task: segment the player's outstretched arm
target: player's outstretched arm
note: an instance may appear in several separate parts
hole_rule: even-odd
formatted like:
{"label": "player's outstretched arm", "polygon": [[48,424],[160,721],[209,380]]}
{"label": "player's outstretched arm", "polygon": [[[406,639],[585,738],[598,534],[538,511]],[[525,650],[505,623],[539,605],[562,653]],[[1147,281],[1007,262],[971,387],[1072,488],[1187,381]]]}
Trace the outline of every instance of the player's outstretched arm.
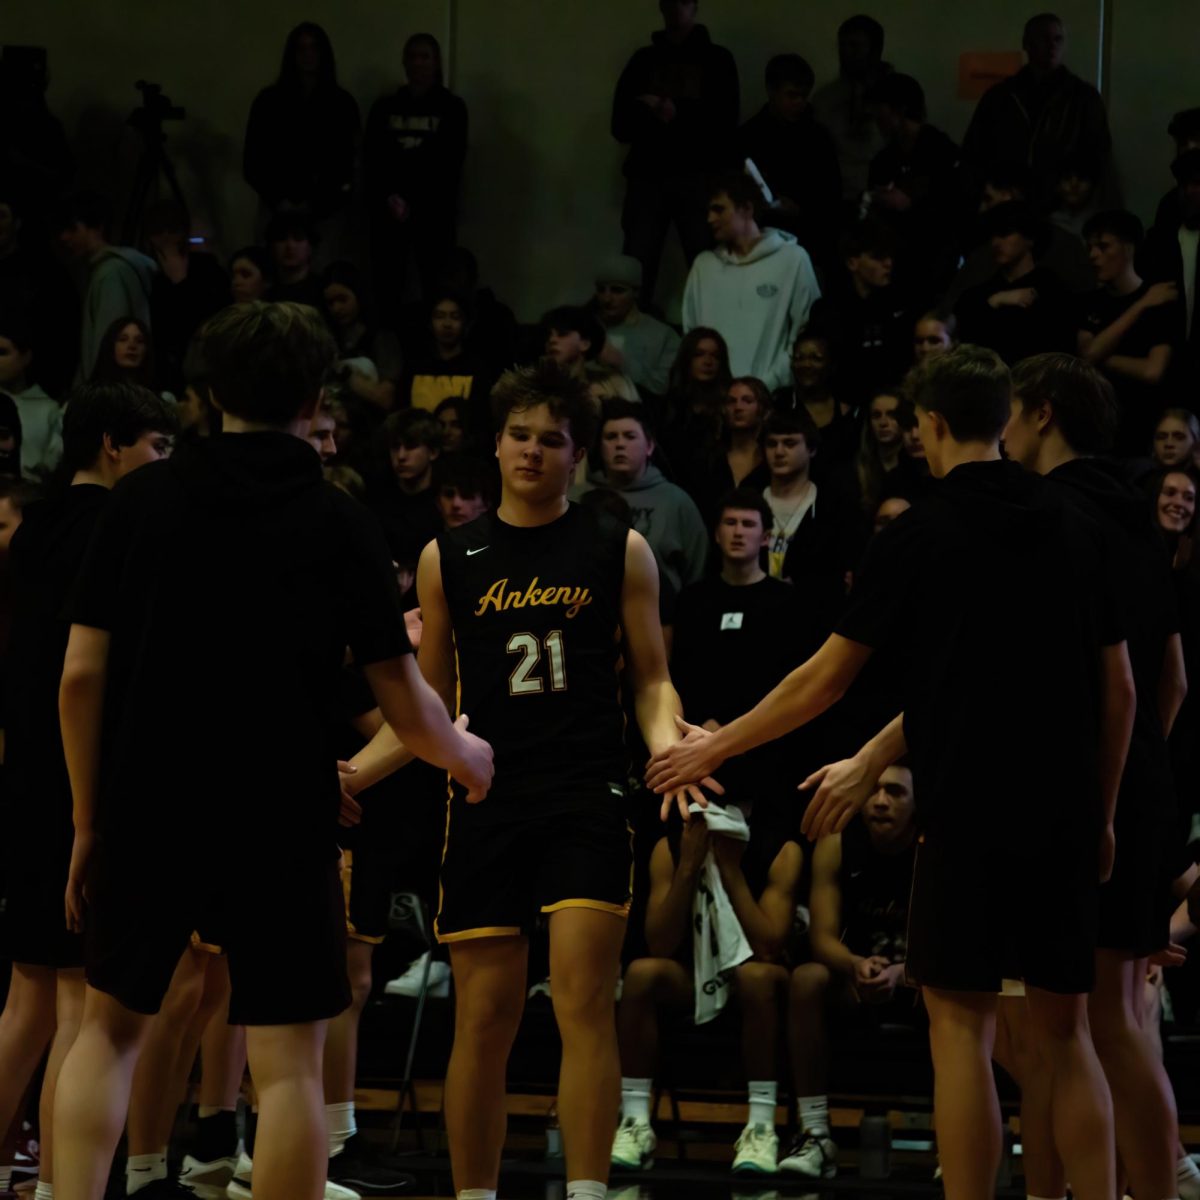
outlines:
{"label": "player's outstretched arm", "polygon": [[75,835],[65,900],[66,926],[77,932],[82,930],[83,910],[83,885],[94,841],[94,817],[100,767],[100,748],[110,635],[106,630],[76,624],[71,626],[59,692],[59,710],[64,753],[72,792]]}
{"label": "player's outstretched arm", "polygon": [[[670,677],[659,612],[659,587],[658,568],[653,553],[643,537],[631,530],[626,541],[625,572],[622,596],[622,626],[625,637],[628,670],[634,693],[636,718],[644,740],[652,755],[657,755],[678,743],[690,727],[683,722],[681,701]],[[720,795],[723,790],[705,771],[674,789],[666,789],[661,813],[664,821],[672,803],[676,804],[685,821],[689,803],[708,804],[700,785]]]}
{"label": "player's outstretched arm", "polygon": [[[491,746],[468,732],[466,715],[452,722],[446,707],[446,669],[440,666],[429,683],[411,654],[393,659],[365,666],[365,673],[387,723],[397,737],[414,755],[446,769],[467,788],[467,800],[474,802],[482,799],[490,787],[493,770]],[[449,621],[440,579],[440,563],[436,543],[431,543],[422,554],[418,572],[424,624],[421,649],[422,668],[444,637],[450,665],[449,690],[453,694],[453,659],[449,644]]]}
{"label": "player's outstretched arm", "polygon": [[899,714],[851,758],[821,768],[800,784],[800,790],[816,789],[802,820],[802,832],[812,840],[842,832],[856,813],[860,811],[872,793],[884,769],[902,757],[907,752],[903,724],[903,714]]}
{"label": "player's outstretched arm", "polygon": [[691,726],[682,742],[653,755],[646,774],[647,783],[657,794],[676,789],[713,772],[728,758],[775,739],[811,721],[837,702],[863,667],[872,652],[870,648],[833,633],[812,657],[789,674],[750,711],[712,733]]}
{"label": "player's outstretched arm", "polygon": [[356,795],[384,779],[412,761],[416,756],[397,736],[391,725],[384,721],[371,739],[348,761],[355,771],[343,781],[343,785],[352,795]]}

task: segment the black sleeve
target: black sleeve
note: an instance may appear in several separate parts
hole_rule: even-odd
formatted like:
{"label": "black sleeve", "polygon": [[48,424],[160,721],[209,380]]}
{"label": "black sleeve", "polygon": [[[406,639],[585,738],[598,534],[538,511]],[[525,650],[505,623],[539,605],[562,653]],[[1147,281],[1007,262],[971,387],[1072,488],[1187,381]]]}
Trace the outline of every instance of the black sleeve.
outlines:
{"label": "black sleeve", "polygon": [[96,523],[73,588],[68,596],[63,616],[68,622],[112,632],[121,610],[120,598],[121,584],[131,552],[138,536],[136,513],[139,507],[128,503],[129,487],[116,487],[105,504]]}
{"label": "black sleeve", "polygon": [[642,63],[644,51],[637,51],[630,59],[619,78],[614,96],[611,126],[612,135],[619,143],[634,144],[651,132],[657,120],[646,106],[636,98],[647,87]]}
{"label": "black sleeve", "polygon": [[834,631],[843,637],[874,649],[878,649],[903,637],[911,625],[910,612],[915,584],[923,567],[923,522],[920,512],[910,510],[894,521],[873,538],[865,555],[846,609]]}
{"label": "black sleeve", "polygon": [[270,208],[274,208],[282,198],[281,187],[277,176],[275,143],[277,143],[273,96],[268,88],[259,94],[251,106],[244,139],[243,172],[245,180]]}
{"label": "black sleeve", "polygon": [[336,502],[340,506],[345,537],[340,542],[342,564],[340,599],[345,641],[350,647],[355,663],[360,667],[413,653],[404,623],[402,601],[391,557],[382,530],[370,511],[338,492]]}

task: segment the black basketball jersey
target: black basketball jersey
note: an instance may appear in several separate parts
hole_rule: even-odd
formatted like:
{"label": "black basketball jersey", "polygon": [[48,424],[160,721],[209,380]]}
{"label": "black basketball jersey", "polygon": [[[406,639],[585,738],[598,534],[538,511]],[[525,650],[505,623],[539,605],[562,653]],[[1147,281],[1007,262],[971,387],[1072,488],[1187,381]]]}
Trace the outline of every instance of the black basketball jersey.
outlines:
{"label": "black basketball jersey", "polygon": [[853,953],[864,956],[882,956],[894,963],[904,961],[906,956],[908,915],[916,853],[916,842],[898,853],[886,854],[875,849],[860,817],[849,824],[841,837],[842,858],[839,876],[842,904],[843,942]]}
{"label": "black basketball jersey", "polygon": [[606,514],[573,504],[564,515],[546,526],[510,526],[491,513],[438,537],[442,581],[451,619],[458,663],[459,712],[469,715],[470,730],[493,745],[496,777],[486,802],[494,811],[501,803],[528,798],[561,798],[623,786],[628,773],[623,712],[619,693],[621,600],[628,530]]}

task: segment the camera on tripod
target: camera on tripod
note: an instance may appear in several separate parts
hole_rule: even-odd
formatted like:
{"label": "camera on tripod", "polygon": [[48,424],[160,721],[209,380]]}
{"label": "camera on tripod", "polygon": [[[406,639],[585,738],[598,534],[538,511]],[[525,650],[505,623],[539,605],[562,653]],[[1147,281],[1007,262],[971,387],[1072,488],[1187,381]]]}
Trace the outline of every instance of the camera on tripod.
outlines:
{"label": "camera on tripod", "polygon": [[142,107],[134,109],[129,118],[130,123],[140,128],[150,127],[157,128],[165,121],[179,121],[186,118],[185,108],[173,104],[169,97],[163,93],[162,85],[139,79],[134,86],[142,93]]}

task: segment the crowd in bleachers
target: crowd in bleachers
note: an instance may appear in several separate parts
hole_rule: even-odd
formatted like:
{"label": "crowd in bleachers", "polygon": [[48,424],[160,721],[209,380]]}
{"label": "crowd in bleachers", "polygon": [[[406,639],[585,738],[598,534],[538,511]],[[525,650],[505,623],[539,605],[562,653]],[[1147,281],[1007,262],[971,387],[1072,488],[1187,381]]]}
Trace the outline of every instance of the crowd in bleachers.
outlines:
{"label": "crowd in bleachers", "polygon": [[[933,489],[904,376],[912,366],[966,341],[995,350],[1008,365],[1051,350],[1079,356],[1110,380],[1121,414],[1113,452],[1138,490],[1175,580],[1185,663],[1200,678],[1200,557],[1196,545],[1200,444],[1200,108],[1169,115],[1175,184],[1151,215],[1120,207],[1103,98],[1066,65],[1064,23],[1043,13],[1023,27],[1024,67],[983,95],[960,146],[929,121],[921,82],[886,60],[883,26],[863,15],[840,26],[838,77],[819,82],[800,53],[778,53],[767,65],[761,104],[689,0],[661,0],[664,28],[631,56],[614,90],[611,134],[628,149],[622,227],[593,264],[595,292],[565,297],[535,323],[521,323],[457,238],[460,177],[469,146],[467,103],[444,85],[438,40],[418,33],[404,46],[405,83],[361,118],[357,101],[337,83],[333,47],[321,27],[305,22],[287,36],[279,78],[256,97],[245,129],[244,176],[270,219],[226,264],[194,246],[186,204],[168,194],[140,212],[132,245],[115,241],[116,215],[106,195],[73,190],[53,118],[44,113],[47,168],[0,173],[0,553],[5,553],[26,504],[64,484],[63,414],[90,401],[90,385],[138,384],[167,403],[178,440],[219,436],[222,418],[208,391],[204,323],[229,304],[293,301],[322,313],[339,351],[309,437],[330,480],[375,512],[414,610],[416,559],[430,539],[493,508],[498,494],[489,393],[503,370],[547,356],[586,380],[602,420],[571,499],[605,507],[644,535],[657,557],[674,677],[690,721],[720,725],[746,710],[830,635],[873,535]],[[920,1026],[920,1009],[904,978],[905,922],[921,783],[903,763],[887,770],[861,819],[839,837],[801,848],[797,786],[813,769],[851,752],[896,713],[896,682],[881,655],[836,709],[808,728],[731,765],[727,788],[756,799],[739,832],[658,819],[647,796],[636,814],[639,878],[618,1015],[625,1090],[613,1165],[643,1169],[655,1156],[651,1112],[660,1018],[711,1021],[732,992],[740,1005],[750,1113],[735,1159],[742,1169],[829,1177],[836,1159],[827,1103],[829,1059],[848,1030],[883,1021]],[[418,766],[398,785],[414,808],[395,882],[434,903],[445,784]],[[1171,734],[1181,871],[1200,811],[1200,701],[1186,699]],[[740,925],[749,953],[730,967],[704,958],[692,929],[701,914]],[[673,228],[689,263],[680,324],[667,320],[657,288],[665,242]],[[779,1060],[788,1046],[799,1119],[794,1145],[780,1148],[775,1131]],[[387,985],[391,994],[446,993],[449,971],[436,952]],[[1182,1196],[1200,1196],[1200,1174],[1181,1176]],[[359,245],[348,259],[325,243]]]}

